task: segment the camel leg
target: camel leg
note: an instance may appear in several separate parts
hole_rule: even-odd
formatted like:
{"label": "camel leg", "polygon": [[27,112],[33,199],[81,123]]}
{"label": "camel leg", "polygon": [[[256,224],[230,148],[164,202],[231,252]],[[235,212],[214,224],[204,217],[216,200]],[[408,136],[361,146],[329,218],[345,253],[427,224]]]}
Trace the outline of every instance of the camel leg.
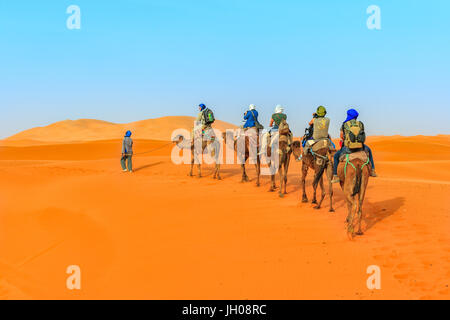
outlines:
{"label": "camel leg", "polygon": [[[361,189],[359,194],[358,197],[359,204],[358,209],[358,231],[355,233],[358,235],[362,235],[364,234],[362,230],[362,221],[364,218],[362,209],[366,191],[368,181],[368,177],[365,176],[364,171],[363,173],[361,185]],[[369,175],[370,173],[366,174]]]}
{"label": "camel leg", "polygon": [[355,200],[358,202],[357,211],[357,221],[358,229],[355,234],[358,235],[362,235],[364,234],[361,227],[362,221],[362,205],[361,196],[362,195],[358,194]]}
{"label": "camel leg", "polygon": [[347,235],[350,240],[353,240],[355,233],[355,224],[358,213],[358,205],[359,199],[356,198],[356,196],[351,197],[351,192],[347,193],[347,201],[349,210],[349,214],[347,218],[348,223],[347,228]]}
{"label": "camel leg", "polygon": [[319,202],[315,208],[316,209],[320,209],[323,201],[325,197],[325,192],[323,175],[320,180],[321,196],[321,198]]}
{"label": "camel leg", "polygon": [[330,201],[330,207],[329,212],[335,212],[335,211],[333,207],[333,187],[331,182],[332,178],[332,162],[328,162],[326,173],[327,173],[327,177],[329,193]]}
{"label": "camel leg", "polygon": [[193,170],[195,158],[193,153],[192,152],[191,158],[190,171],[188,175],[188,176],[193,177]]}
{"label": "camel leg", "polygon": [[246,182],[248,181],[248,177],[246,173],[245,164],[241,164],[242,173],[242,177],[241,182]]}
{"label": "camel leg", "polygon": [[260,161],[258,157],[257,162],[255,165],[257,178],[256,186],[259,187],[260,185]]}
{"label": "camel leg", "polygon": [[354,217],[353,216],[354,200],[350,193],[348,193],[350,192],[346,193],[346,199],[348,210],[348,214],[346,219],[347,225],[347,234],[349,239],[352,240],[353,238],[354,231],[353,224]]}
{"label": "camel leg", "polygon": [[285,162],[285,155],[284,153],[280,155],[280,159],[279,174],[280,181],[279,186],[280,184],[279,192],[279,196],[282,197],[284,196],[283,192],[284,184],[284,180]]}
{"label": "camel leg", "polygon": [[216,173],[215,171],[216,174],[216,178],[219,180],[223,180],[222,179],[220,175],[220,164],[216,162],[216,167],[215,165],[216,169]]}
{"label": "camel leg", "polygon": [[275,176],[273,173],[271,176],[271,185],[269,191],[272,192],[276,190]]}
{"label": "camel leg", "polygon": [[317,197],[316,199],[317,189],[318,185],[314,186],[313,187],[313,198],[311,203],[313,204],[317,204]]}
{"label": "camel leg", "polygon": [[198,171],[198,177],[201,178],[202,177],[201,168],[201,164],[199,164],[197,165]]}
{"label": "camel leg", "polygon": [[207,145],[208,150],[211,154],[212,157],[214,157],[214,161],[215,165],[214,170],[213,179],[216,179],[221,180],[220,173],[219,174],[220,168],[220,164],[217,162],[219,161],[218,157],[218,153],[216,150],[216,142],[212,142]]}
{"label": "camel leg", "polygon": [[343,190],[348,209],[348,214],[345,221],[347,224],[350,223],[351,219],[352,219],[352,210],[353,199],[351,196],[351,191],[347,192],[346,188],[343,188]]}
{"label": "camel leg", "polygon": [[306,178],[308,171],[308,166],[307,166],[304,161],[302,164],[302,176],[301,180],[302,188],[302,202],[307,204],[308,200],[306,192]]}
{"label": "camel leg", "polygon": [[271,175],[271,186],[269,191],[274,191],[276,190],[275,175]]}
{"label": "camel leg", "polygon": [[285,163],[284,180],[284,194],[287,194],[287,184],[288,174],[290,159],[290,153],[289,153],[286,158]]}
{"label": "camel leg", "polygon": [[284,182],[284,176],[282,171],[283,169],[283,165],[280,165],[279,174],[279,197],[283,197],[285,195],[282,193]]}

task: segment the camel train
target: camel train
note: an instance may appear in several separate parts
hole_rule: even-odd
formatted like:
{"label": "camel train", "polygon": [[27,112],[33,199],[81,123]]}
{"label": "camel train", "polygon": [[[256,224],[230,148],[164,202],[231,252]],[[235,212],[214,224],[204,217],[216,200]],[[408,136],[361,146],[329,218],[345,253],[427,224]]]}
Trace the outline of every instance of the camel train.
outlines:
{"label": "camel train", "polygon": [[[187,139],[179,134],[173,141],[182,149],[191,149],[191,158],[189,176],[193,176],[194,163],[198,165],[198,177],[202,177],[200,157],[206,154],[210,155],[214,163],[213,178],[220,180],[220,166],[223,146],[231,146],[238,158],[241,168],[241,183],[250,181],[246,172],[246,163],[252,158],[256,172],[256,186],[260,187],[261,159],[268,159],[268,167],[274,169],[270,172],[271,180],[269,191],[274,192],[277,188],[275,175],[279,175],[279,196],[282,197],[287,193],[286,188],[291,154],[298,161],[302,161],[301,192],[301,201],[307,203],[308,199],[306,192],[306,178],[310,168],[314,171],[312,204],[315,204],[315,209],[320,209],[327,194],[329,195],[329,211],[334,213],[332,182],[339,182],[344,194],[348,212],[346,220],[348,238],[352,239],[357,235],[363,235],[361,224],[363,217],[362,207],[368,182],[370,176],[375,176],[372,154],[368,152],[364,144],[365,136],[363,124],[355,120],[359,114],[353,109],[349,110],[347,119],[344,123],[341,135],[344,145],[342,149],[337,151],[328,134],[329,119],[325,117],[326,111],[324,107],[319,107],[313,115],[313,119],[310,123],[310,135],[306,134],[300,141],[294,141],[293,136],[281,107],[277,106],[276,112],[272,118],[270,126],[277,129],[261,135],[262,127],[257,120],[253,105],[249,107],[250,115],[246,113],[244,119],[251,120],[250,126],[242,126],[237,135],[230,135],[225,132],[221,136],[215,135],[210,123],[205,123],[203,119],[210,117],[209,110],[203,105],[199,105],[200,112],[197,118],[199,126],[192,131],[192,136],[201,139]],[[350,137],[351,141],[347,143],[347,136],[344,126],[350,126]],[[351,152],[345,152],[345,145],[354,147]],[[321,189],[321,195],[317,200],[317,189],[319,185]],[[254,130],[256,134],[245,134],[249,129]],[[324,173],[327,177],[327,187],[325,190]],[[353,116],[348,115],[354,111]]]}

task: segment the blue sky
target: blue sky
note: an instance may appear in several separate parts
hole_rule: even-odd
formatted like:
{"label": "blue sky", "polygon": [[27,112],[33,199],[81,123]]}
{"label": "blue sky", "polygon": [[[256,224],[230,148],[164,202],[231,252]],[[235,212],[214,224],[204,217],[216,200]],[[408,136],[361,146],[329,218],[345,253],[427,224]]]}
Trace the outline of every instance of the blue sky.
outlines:
{"label": "blue sky", "polygon": [[[358,109],[369,134],[450,134],[450,0],[415,1],[411,0],[284,1],[246,0],[124,0],[116,1],[86,0],[0,1],[0,139],[22,130],[66,119],[93,118],[121,123],[168,115],[195,115],[200,101],[212,107],[218,119],[240,124],[243,113],[251,102],[256,105],[266,126],[276,103],[284,106],[296,135],[301,135],[317,105],[326,105],[332,120],[331,134],[335,136],[349,106]],[[74,4],[81,8],[81,30],[71,30],[66,27],[67,7]],[[366,25],[368,5],[379,5],[381,12],[381,30],[369,30]]]}

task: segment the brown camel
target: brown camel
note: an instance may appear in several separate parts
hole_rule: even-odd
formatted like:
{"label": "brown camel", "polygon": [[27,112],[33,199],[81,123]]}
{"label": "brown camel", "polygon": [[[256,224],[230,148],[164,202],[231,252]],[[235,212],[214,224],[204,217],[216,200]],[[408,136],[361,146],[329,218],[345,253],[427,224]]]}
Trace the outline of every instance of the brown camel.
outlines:
{"label": "brown camel", "polygon": [[[280,197],[284,197],[284,194],[287,194],[286,188],[287,184],[287,177],[292,150],[288,143],[289,139],[288,136],[292,134],[288,127],[283,130],[281,126],[278,132],[279,136],[278,143],[278,149],[277,151],[279,156],[278,161],[279,159],[277,171],[279,172],[280,183],[279,194]],[[271,185],[269,191],[272,192],[276,190],[276,186],[275,177],[276,171],[271,176]],[[272,147],[268,143],[267,151],[267,155],[270,159],[272,151]],[[270,170],[273,172],[275,169],[271,167],[273,164],[269,161]]]}
{"label": "brown camel", "polygon": [[[326,195],[324,186],[323,173],[326,171],[328,182],[328,191],[330,199],[330,207],[329,212],[334,212],[332,199],[333,195],[333,190],[331,182],[332,178],[333,156],[336,151],[330,151],[328,147],[327,147],[314,151],[314,155],[310,152],[306,155],[302,155],[302,176],[301,180],[302,188],[302,202],[306,203],[308,200],[306,193],[306,178],[309,168],[313,169],[315,173],[315,177],[313,183],[313,191],[314,189],[312,204],[316,204],[315,209],[320,209],[323,201]],[[293,152],[296,159],[298,159],[302,154],[301,144],[298,140],[293,143]],[[316,198],[318,184],[320,183],[321,193],[321,197],[319,203]]]}
{"label": "brown camel", "polygon": [[220,143],[214,138],[206,140],[202,139],[201,142],[201,150],[196,150],[194,142],[194,139],[189,140],[185,140],[184,136],[179,135],[175,142],[179,148],[184,149],[191,149],[191,157],[190,170],[187,176],[193,177],[193,169],[195,161],[197,160],[198,173],[198,177],[201,178],[202,176],[201,169],[201,165],[200,161],[199,156],[204,154],[205,150],[210,153],[211,157],[214,159],[215,165],[213,179],[221,180],[220,171],[220,163],[219,159],[220,151]]}
{"label": "brown camel", "polygon": [[[241,166],[242,176],[241,182],[248,182],[249,180],[248,176],[246,172],[245,162],[249,159],[250,155],[250,141],[251,137],[247,136],[242,136],[234,139],[234,150],[236,153],[238,158],[241,162]],[[260,187],[260,159],[258,155],[259,150],[260,146],[259,142],[259,131],[256,135],[256,148],[255,153],[256,161],[255,166],[257,178],[256,176],[256,186]],[[238,145],[238,140],[243,138],[245,139],[245,150],[244,155],[240,155],[237,151]],[[226,145],[227,137],[226,132],[223,132],[222,135],[224,144]]]}
{"label": "brown camel", "polygon": [[[370,175],[370,163],[364,155],[361,157],[356,156],[352,160],[350,156],[345,162],[341,162],[338,168],[338,172],[341,188],[343,189],[348,208],[348,215],[346,219],[347,225],[347,235],[351,241],[355,235],[364,235],[361,227],[361,223],[363,219],[363,213],[362,208],[366,190]],[[355,234],[356,227],[358,229]]]}

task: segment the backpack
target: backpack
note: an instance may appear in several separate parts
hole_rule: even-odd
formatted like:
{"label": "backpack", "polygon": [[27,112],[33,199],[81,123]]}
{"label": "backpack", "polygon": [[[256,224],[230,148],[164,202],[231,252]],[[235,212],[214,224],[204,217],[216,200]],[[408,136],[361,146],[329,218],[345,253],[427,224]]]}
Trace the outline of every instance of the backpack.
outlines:
{"label": "backpack", "polygon": [[206,108],[203,112],[203,116],[205,124],[206,125],[208,125],[214,123],[215,119],[213,112],[208,108]]}
{"label": "backpack", "polygon": [[366,136],[364,130],[364,126],[362,122],[358,121],[355,119],[349,121],[344,124],[344,145],[350,149],[357,149],[362,148],[364,143],[366,139]]}
{"label": "backpack", "polygon": [[264,128],[264,126],[260,124],[258,120],[256,118],[253,112],[253,110],[250,110],[251,113],[255,123],[256,128],[259,130],[265,129]]}
{"label": "backpack", "polygon": [[313,125],[310,125],[309,127],[305,129],[305,134],[303,139],[306,140],[312,139],[314,130]]}

